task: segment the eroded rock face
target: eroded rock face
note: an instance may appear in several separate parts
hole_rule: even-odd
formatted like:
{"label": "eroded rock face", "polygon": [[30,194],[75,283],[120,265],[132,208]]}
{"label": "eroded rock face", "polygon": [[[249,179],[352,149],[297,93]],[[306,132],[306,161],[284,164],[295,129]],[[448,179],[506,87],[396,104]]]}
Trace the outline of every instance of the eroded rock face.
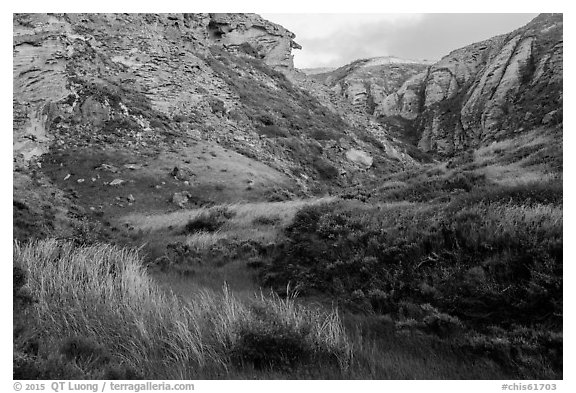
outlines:
{"label": "eroded rock face", "polygon": [[[181,89],[195,79],[194,86],[206,85],[218,92],[217,96],[229,97],[233,95],[224,83],[213,77],[200,55],[209,53],[209,47],[218,46],[230,52],[262,59],[268,65],[288,70],[293,69],[291,50],[300,47],[294,41],[293,33],[254,14],[15,14],[13,21],[14,153],[16,163],[25,163],[31,158],[45,152],[53,139],[48,130],[57,122],[68,119],[87,125],[101,127],[114,118],[114,107],[124,103],[110,100],[110,94],[117,95],[122,88],[114,85],[135,89],[135,94],[147,92],[154,110],[170,113],[181,111],[190,104],[205,105],[205,89],[199,93],[197,88]],[[150,130],[150,124],[143,118],[135,116],[131,120]],[[232,110],[234,105],[218,98],[223,104],[223,111]],[[122,110],[129,116],[128,107]]]}
{"label": "eroded rock face", "polygon": [[13,66],[14,130],[14,156],[22,157],[25,161],[46,151],[50,138],[46,130],[48,122],[57,116],[58,109],[52,104],[66,98],[70,93],[67,84],[67,79],[65,70],[66,60],[70,55],[69,39],[61,34],[63,24],[56,18],[32,14],[27,19],[28,25],[21,25],[16,22],[16,16],[13,40]]}
{"label": "eroded rock face", "polygon": [[387,117],[399,116],[405,119],[414,120],[418,115],[420,110],[421,92],[421,85],[428,75],[428,72],[422,72],[412,77],[405,82],[398,91],[394,92],[381,101],[374,111],[374,114],[377,118],[382,116]]}
{"label": "eroded rock face", "polygon": [[278,66],[293,69],[293,57],[290,49],[302,49],[294,40],[295,35],[283,27],[266,20],[255,14],[211,14],[207,27],[210,39],[221,44],[229,50],[242,51],[249,51],[254,50],[256,56],[263,59],[269,66]]}
{"label": "eroded rock face", "polygon": [[[376,108],[375,115],[382,120],[396,116],[408,121],[411,129],[417,129],[418,136],[417,144],[421,149],[448,155],[460,150],[502,137],[519,129],[529,129],[541,123],[548,112],[562,109],[562,65],[563,53],[562,14],[542,14],[525,26],[509,34],[500,36],[453,51],[437,63],[431,66],[428,71],[410,79],[396,92],[390,95]],[[561,114],[553,118],[555,122],[562,122]]]}
{"label": "eroded rock face", "polygon": [[334,92],[343,96],[356,108],[370,115],[386,111],[380,107],[390,108],[390,101],[398,97],[387,98],[401,88],[405,81],[422,72],[427,68],[428,64],[422,61],[414,61],[388,56],[369,59],[359,60],[340,68],[323,73],[310,73],[310,78],[323,83],[332,88]]}
{"label": "eroded rock face", "polygon": [[[16,14],[14,18],[14,113],[15,159],[28,167],[32,156],[44,153],[49,146],[51,153],[114,150],[130,152],[132,162],[167,151],[175,154],[205,143],[238,153],[269,168],[274,175],[304,194],[320,188],[354,184],[415,163],[405,146],[389,136],[384,128],[325,86],[313,93],[301,88],[298,78],[306,76],[292,68],[291,50],[298,47],[291,32],[252,14]],[[352,149],[366,154],[357,162],[350,160],[345,153]],[[175,180],[191,183],[195,178],[179,173]]]}

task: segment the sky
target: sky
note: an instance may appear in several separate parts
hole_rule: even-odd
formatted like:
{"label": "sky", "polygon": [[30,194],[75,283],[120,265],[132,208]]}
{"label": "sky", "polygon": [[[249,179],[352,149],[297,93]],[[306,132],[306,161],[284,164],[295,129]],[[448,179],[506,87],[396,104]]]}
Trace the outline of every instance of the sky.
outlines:
{"label": "sky", "polygon": [[339,67],[357,59],[381,56],[395,56],[407,59],[436,61],[453,50],[501,34],[510,32],[524,25],[538,14],[519,13],[481,14],[477,13],[461,14],[450,13],[418,14],[260,14],[264,18],[281,25],[296,34],[295,41],[303,47],[301,50],[292,50],[296,68]]}

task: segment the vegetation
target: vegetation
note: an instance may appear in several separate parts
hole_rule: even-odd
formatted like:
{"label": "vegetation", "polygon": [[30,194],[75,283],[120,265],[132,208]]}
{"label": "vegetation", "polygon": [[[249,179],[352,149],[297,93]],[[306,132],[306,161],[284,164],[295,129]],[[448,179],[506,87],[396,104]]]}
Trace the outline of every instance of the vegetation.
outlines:
{"label": "vegetation", "polygon": [[[186,52],[201,42],[169,52],[186,61],[184,79],[159,57],[140,56],[143,64],[136,73],[79,42],[67,70],[75,94],[46,109],[53,142],[49,152],[14,172],[13,321],[14,379],[254,379],[263,378],[370,379],[557,379],[563,377],[563,232],[562,139],[561,78],[522,86],[506,110],[505,126],[518,131],[512,139],[504,131],[491,143],[447,158],[425,153],[416,148],[424,121],[434,113],[429,109],[413,122],[393,116],[382,120],[396,150],[359,127],[361,113],[350,114],[350,123],[262,61],[262,48],[244,44],[226,49],[206,46],[191,59]],[[527,83],[545,52],[554,55],[559,32],[539,25],[531,61],[519,70]],[[449,134],[456,128],[464,89],[433,107],[445,113],[439,120]],[[361,148],[374,158],[370,169],[345,160],[348,149]],[[130,76],[148,68],[160,77],[144,86]],[[193,86],[181,95],[169,86]],[[337,81],[351,70],[344,68],[334,71]],[[220,28],[208,26],[216,36]]]}
{"label": "vegetation", "polygon": [[[503,141],[454,160],[450,165],[431,165],[390,175],[370,189],[349,190],[339,198],[231,204],[149,216],[135,215],[129,223],[140,231],[128,244],[143,244],[144,260],[133,249],[101,244],[92,226],[79,230],[69,241],[47,240],[14,244],[15,377],[30,378],[162,378],[562,378],[562,179],[544,167],[526,178],[527,168],[505,162],[523,146],[541,143],[531,139],[515,146]],[[260,285],[274,290],[258,292],[255,277]],[[501,178],[501,174],[519,173],[525,175]],[[532,160],[537,150],[521,160]],[[230,283],[222,292],[222,282]]]}
{"label": "vegetation", "polygon": [[[366,204],[355,201],[339,201],[302,209],[285,232],[286,240],[276,255],[262,270],[261,279],[281,292],[286,283],[294,285],[304,294],[328,294],[349,312],[371,315],[384,315],[392,319],[397,329],[416,329],[439,337],[473,353],[489,353],[491,358],[518,375],[551,378],[561,373],[562,311],[562,202],[561,183],[557,181],[550,184],[531,184],[472,188],[450,199],[438,198],[436,202],[402,202]],[[414,200],[427,200],[433,188],[424,187],[420,195],[410,186],[402,191]]]}
{"label": "vegetation", "polygon": [[220,229],[224,224],[226,220],[232,217],[234,213],[231,212],[224,208],[225,209],[215,209],[207,211],[199,215],[192,219],[186,224],[185,229],[186,233],[193,233],[205,231],[206,232],[214,232]]}
{"label": "vegetation", "polygon": [[18,315],[23,321],[15,335],[16,348],[14,377],[18,379],[38,378],[49,379],[132,377],[189,379],[203,377],[216,377],[230,371],[239,365],[260,370],[274,370],[319,358],[333,360],[336,368],[345,369],[350,361],[349,344],[337,313],[303,308],[297,305],[293,296],[282,300],[276,296],[260,296],[245,304],[236,299],[225,286],[222,293],[200,292],[196,298],[185,302],[159,289],[145,271],[136,251],[105,245],[76,247],[71,243],[54,240],[44,240],[21,245],[15,242],[14,251],[16,301],[24,301],[21,294],[25,287],[34,302],[33,306],[14,305]]}

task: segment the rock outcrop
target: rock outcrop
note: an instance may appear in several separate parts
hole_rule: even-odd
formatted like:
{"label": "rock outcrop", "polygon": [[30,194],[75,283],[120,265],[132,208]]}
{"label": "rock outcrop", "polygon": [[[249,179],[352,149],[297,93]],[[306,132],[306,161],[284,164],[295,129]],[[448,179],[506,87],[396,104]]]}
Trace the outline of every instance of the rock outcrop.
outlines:
{"label": "rock outcrop", "polygon": [[[254,14],[15,14],[13,18],[14,97],[14,156],[17,167],[29,165],[29,160],[46,152],[70,150],[90,151],[101,148],[122,149],[144,156],[156,155],[160,151],[180,151],[202,141],[232,150],[278,171],[305,190],[330,184],[357,182],[357,177],[377,176],[376,171],[392,171],[414,161],[385,136],[382,127],[365,116],[344,114],[330,109],[330,104],[300,88],[294,79],[304,76],[293,68],[291,50],[298,47],[291,32]],[[352,148],[374,158],[370,166],[351,161],[346,154]]]}
{"label": "rock outcrop", "polygon": [[202,19],[211,40],[221,44],[229,50],[250,52],[255,56],[264,60],[267,65],[293,69],[293,57],[290,49],[301,49],[301,46],[294,41],[295,35],[281,26],[264,19],[254,14],[228,14],[210,14],[209,18]]}
{"label": "rock outcrop", "polygon": [[562,14],[542,14],[525,26],[509,34],[500,36],[456,50],[451,53],[422,73],[406,81],[398,91],[385,98],[375,110],[375,114],[383,124],[394,124],[401,120],[408,131],[415,135],[415,141],[420,149],[446,155],[543,124],[553,124],[562,121],[562,67],[563,51]]}
{"label": "rock outcrop", "polygon": [[323,83],[330,87],[335,92],[343,96],[357,108],[370,115],[374,114],[377,108],[381,106],[387,97],[398,90],[406,80],[420,73],[426,69],[428,64],[424,62],[402,59],[390,56],[358,60],[340,68],[323,73],[309,72],[310,78]]}

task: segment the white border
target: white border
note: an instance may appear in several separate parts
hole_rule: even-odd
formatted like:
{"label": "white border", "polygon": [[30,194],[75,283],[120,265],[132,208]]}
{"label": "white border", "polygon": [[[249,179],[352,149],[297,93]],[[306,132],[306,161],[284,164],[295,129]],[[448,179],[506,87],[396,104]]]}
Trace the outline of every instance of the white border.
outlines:
{"label": "white border", "polygon": [[[463,12],[563,12],[565,29],[564,92],[565,108],[573,108],[574,68],[574,15],[568,2],[555,0],[539,1],[505,2],[501,0],[485,0],[476,2],[435,0],[390,1],[363,0],[328,2],[313,2],[309,0],[293,0],[278,4],[269,0],[249,0],[238,2],[223,0],[209,2],[177,1],[167,0],[152,3],[124,2],[105,0],[87,2],[77,1],[37,1],[3,3],[1,39],[6,61],[2,63],[5,93],[2,94],[2,163],[0,171],[3,188],[2,203],[1,249],[4,254],[1,278],[3,309],[6,316],[2,325],[2,339],[1,376],[0,391],[12,392],[12,360],[11,356],[12,332],[9,322],[11,318],[11,280],[9,255],[12,249],[12,211],[9,195],[12,183],[11,111],[12,85],[8,50],[12,45],[12,12],[103,12],[108,11],[137,12],[230,12],[283,13],[380,13],[399,12],[416,13]],[[370,392],[401,391],[484,392],[500,392],[502,383],[498,381],[257,381],[196,381],[196,391],[271,392],[291,392],[295,390],[311,391],[348,392],[353,390]],[[564,348],[565,354],[564,381],[555,381],[559,391],[576,391],[574,367],[574,314],[573,310],[575,270],[573,266],[574,254],[571,238],[574,234],[574,178],[574,154],[566,154],[564,158],[565,174],[564,198],[567,202],[564,210],[566,239],[564,275],[565,279],[564,312],[565,327]],[[564,122],[566,131],[564,140],[565,152],[573,153],[575,133],[573,113],[566,109]]]}

